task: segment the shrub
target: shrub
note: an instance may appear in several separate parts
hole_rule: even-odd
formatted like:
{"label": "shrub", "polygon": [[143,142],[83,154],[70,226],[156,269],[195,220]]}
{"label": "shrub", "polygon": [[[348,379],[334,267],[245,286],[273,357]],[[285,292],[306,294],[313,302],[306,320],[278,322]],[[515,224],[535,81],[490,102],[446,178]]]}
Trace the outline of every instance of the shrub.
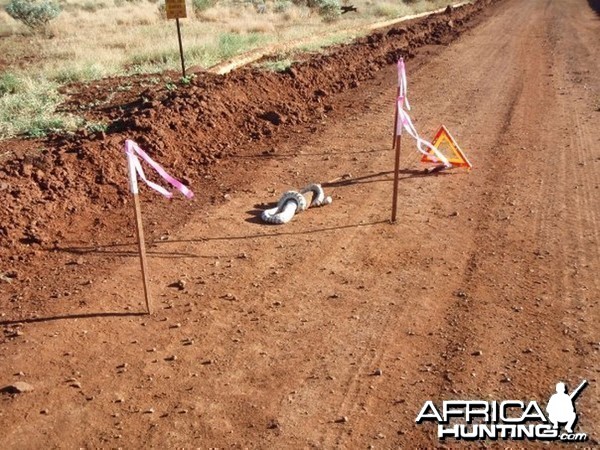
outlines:
{"label": "shrub", "polygon": [[292,2],[289,0],[277,0],[275,3],[273,10],[277,13],[282,13],[286,11],[292,6]]}
{"label": "shrub", "polygon": [[327,22],[335,21],[341,15],[341,11],[340,0],[292,0],[294,4],[299,6],[304,5],[311,9],[316,9],[321,17]]}
{"label": "shrub", "polygon": [[216,1],[214,0],[192,0],[192,7],[194,12],[201,12],[215,5]]}
{"label": "shrub", "polygon": [[335,21],[341,14],[341,9],[339,0],[315,0],[314,2],[319,11],[319,13],[323,18],[327,22]]}
{"label": "shrub", "polygon": [[46,27],[50,21],[57,17],[61,11],[60,5],[52,0],[10,0],[9,4],[5,7],[6,11],[12,18],[21,22],[31,29],[42,29]]}

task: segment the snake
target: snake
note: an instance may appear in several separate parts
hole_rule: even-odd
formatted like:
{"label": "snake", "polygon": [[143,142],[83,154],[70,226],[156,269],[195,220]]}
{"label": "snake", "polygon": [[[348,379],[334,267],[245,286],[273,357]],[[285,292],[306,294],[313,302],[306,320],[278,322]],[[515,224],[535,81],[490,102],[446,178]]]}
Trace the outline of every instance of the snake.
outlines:
{"label": "snake", "polygon": [[[322,186],[319,184],[313,183],[298,191],[288,191],[283,194],[276,207],[262,211],[261,217],[264,222],[275,224],[284,224],[289,222],[294,216],[298,212],[304,211],[310,207],[318,207],[327,205],[332,203],[332,198],[329,196],[325,196]],[[304,194],[312,193],[312,197],[309,204]]]}

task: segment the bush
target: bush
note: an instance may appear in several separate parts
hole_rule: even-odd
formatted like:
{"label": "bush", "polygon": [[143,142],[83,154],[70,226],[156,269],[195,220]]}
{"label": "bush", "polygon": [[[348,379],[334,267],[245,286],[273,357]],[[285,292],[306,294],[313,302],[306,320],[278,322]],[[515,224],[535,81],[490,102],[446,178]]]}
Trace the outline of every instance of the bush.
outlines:
{"label": "bush", "polygon": [[192,6],[194,13],[199,12],[205,11],[207,9],[215,5],[216,1],[217,0],[192,0]]}
{"label": "bush", "polygon": [[327,22],[335,21],[341,14],[341,9],[339,0],[315,0],[314,2],[319,11],[319,13],[323,18]]}
{"label": "bush", "polygon": [[286,11],[292,6],[292,2],[289,0],[277,0],[273,8],[274,12],[278,13],[282,13]]}
{"label": "bush", "polygon": [[292,0],[293,3],[299,6],[304,5],[311,9],[316,9],[321,17],[327,22],[331,22],[337,20],[341,14],[341,9],[340,0]]}
{"label": "bush", "polygon": [[5,7],[6,11],[12,18],[21,22],[31,29],[42,29],[46,27],[50,21],[57,17],[61,11],[60,5],[52,0],[10,0],[9,4]]}

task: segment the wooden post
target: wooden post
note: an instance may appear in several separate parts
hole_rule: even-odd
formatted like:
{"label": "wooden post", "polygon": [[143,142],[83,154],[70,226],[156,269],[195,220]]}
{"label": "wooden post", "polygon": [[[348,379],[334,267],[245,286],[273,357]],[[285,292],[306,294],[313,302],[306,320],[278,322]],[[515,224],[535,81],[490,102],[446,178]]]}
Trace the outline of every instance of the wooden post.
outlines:
{"label": "wooden post", "polygon": [[152,310],[149,292],[149,285],[147,277],[148,271],[143,227],[139,197],[137,193],[133,194],[137,236],[141,268],[144,289],[144,293],[148,314],[152,314]]}
{"label": "wooden post", "polygon": [[178,38],[180,54],[182,70],[182,75],[184,78],[186,77],[185,66],[183,48],[181,35],[179,18],[176,18],[176,22]]}
{"label": "wooden post", "polygon": [[391,220],[391,224],[396,222],[397,209],[398,191],[399,177],[400,161],[401,139],[401,135],[397,136],[396,135],[394,140],[395,156],[394,180],[393,193],[392,211]]}
{"label": "wooden post", "polygon": [[401,136],[398,132],[398,117],[399,113],[398,108],[398,97],[400,94],[400,87],[398,87],[395,102],[394,130],[393,139],[393,143],[392,147],[395,151],[394,181],[393,190],[392,212],[391,219],[391,223],[395,223],[397,214],[397,199],[398,195],[399,173],[400,160],[401,140]]}
{"label": "wooden post", "polygon": [[395,102],[395,107],[394,126],[393,141],[392,145],[392,149],[394,149],[396,144],[397,127],[398,117],[398,97],[400,93],[400,89],[398,86]]}
{"label": "wooden post", "polygon": [[149,291],[147,260],[146,256],[142,217],[138,193],[139,193],[137,180],[136,157],[132,154],[127,153],[128,165],[128,170],[130,190],[133,198],[138,246],[141,268],[144,291],[145,300],[147,308],[148,314],[152,314],[152,309]]}

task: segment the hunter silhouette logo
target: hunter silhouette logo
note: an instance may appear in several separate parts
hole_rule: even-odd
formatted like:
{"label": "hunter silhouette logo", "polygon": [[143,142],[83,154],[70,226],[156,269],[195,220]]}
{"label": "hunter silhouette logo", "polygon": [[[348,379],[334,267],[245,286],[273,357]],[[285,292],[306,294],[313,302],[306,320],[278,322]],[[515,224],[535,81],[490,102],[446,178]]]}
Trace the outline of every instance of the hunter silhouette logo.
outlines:
{"label": "hunter silhouette logo", "polygon": [[566,387],[564,383],[560,382],[556,384],[556,393],[551,396],[546,409],[549,419],[553,425],[553,429],[558,429],[560,422],[566,423],[565,431],[568,433],[573,433],[573,427],[578,418],[573,403],[575,399],[587,384],[587,380],[584,380],[570,395],[566,394]]}
{"label": "hunter silhouette logo", "polygon": [[[443,401],[440,409],[430,400],[425,402],[416,419],[417,425],[428,421],[437,423],[438,438],[442,440],[452,438],[458,440],[495,440],[499,439],[532,440],[575,442],[587,441],[588,435],[582,432],[574,433],[573,429],[578,419],[574,403],[588,383],[585,379],[572,393],[568,394],[565,383],[561,382],[556,384],[556,392],[552,394],[546,407],[546,416],[536,400],[525,402],[518,400],[491,401],[479,400],[455,400]],[[564,430],[562,433],[560,424],[564,424]]]}

